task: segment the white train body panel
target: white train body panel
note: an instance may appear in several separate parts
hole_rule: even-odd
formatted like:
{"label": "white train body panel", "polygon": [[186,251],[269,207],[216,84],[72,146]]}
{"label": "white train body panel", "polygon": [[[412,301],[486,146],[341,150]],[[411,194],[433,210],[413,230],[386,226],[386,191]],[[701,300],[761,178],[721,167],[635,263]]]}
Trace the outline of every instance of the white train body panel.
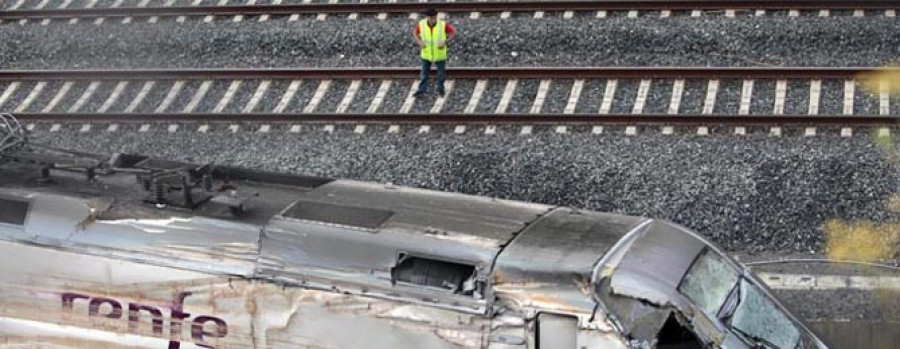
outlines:
{"label": "white train body panel", "polygon": [[[243,169],[203,167],[124,154],[109,159],[102,175],[85,180],[83,172],[55,172],[51,178],[37,178],[31,166],[0,160],[0,348],[282,348],[551,349],[647,347],[668,340],[730,348],[749,347],[718,322],[702,321],[695,305],[676,288],[698,258],[713,254],[748,283],[759,283],[707,241],[682,227],[651,219],[362,182],[276,174]],[[804,332],[799,344],[817,343],[812,335]]]}

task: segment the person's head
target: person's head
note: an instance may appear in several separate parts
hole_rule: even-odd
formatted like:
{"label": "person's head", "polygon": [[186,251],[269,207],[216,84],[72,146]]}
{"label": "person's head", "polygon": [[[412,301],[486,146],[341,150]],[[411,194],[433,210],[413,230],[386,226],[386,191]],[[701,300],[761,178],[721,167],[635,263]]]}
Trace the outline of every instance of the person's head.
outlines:
{"label": "person's head", "polygon": [[434,8],[430,8],[422,13],[426,16],[429,23],[434,24],[437,19],[438,12]]}

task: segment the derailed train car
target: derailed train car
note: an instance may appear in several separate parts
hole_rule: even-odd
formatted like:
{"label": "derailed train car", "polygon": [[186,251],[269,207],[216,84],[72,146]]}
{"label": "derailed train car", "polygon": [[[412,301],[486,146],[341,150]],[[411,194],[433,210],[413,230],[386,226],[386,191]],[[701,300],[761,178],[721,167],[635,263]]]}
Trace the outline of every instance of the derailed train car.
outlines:
{"label": "derailed train car", "polygon": [[74,165],[25,160],[12,154],[0,160],[0,346],[66,348],[190,348],[553,348],[710,347],[733,348],[826,348],[806,326],[786,310],[759,280],[713,245],[687,229],[666,221],[355,181],[276,174],[231,167],[202,166],[122,154]]}

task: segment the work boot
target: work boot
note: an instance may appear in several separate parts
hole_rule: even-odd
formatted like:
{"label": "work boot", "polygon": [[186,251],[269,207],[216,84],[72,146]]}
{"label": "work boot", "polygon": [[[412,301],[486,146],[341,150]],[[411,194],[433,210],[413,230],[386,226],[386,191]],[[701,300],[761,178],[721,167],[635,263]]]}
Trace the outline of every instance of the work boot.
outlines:
{"label": "work boot", "polygon": [[424,97],[426,93],[422,91],[416,91],[413,96],[416,98]]}
{"label": "work boot", "polygon": [[443,90],[439,90],[438,92],[437,90],[437,95],[441,97],[444,97],[445,95],[445,91]]}

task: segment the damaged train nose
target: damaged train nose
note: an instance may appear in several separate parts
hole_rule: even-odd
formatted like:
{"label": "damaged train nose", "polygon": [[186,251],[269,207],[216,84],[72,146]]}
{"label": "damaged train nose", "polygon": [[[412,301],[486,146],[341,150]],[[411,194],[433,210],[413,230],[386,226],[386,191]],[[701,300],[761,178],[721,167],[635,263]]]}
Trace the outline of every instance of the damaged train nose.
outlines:
{"label": "damaged train nose", "polygon": [[661,347],[766,348],[828,348],[825,344],[804,324],[781,305],[766,286],[744,267],[700,236],[682,227],[664,221],[649,221],[641,227],[629,233],[599,262],[593,279],[595,291],[600,304],[622,334],[641,346]]}

